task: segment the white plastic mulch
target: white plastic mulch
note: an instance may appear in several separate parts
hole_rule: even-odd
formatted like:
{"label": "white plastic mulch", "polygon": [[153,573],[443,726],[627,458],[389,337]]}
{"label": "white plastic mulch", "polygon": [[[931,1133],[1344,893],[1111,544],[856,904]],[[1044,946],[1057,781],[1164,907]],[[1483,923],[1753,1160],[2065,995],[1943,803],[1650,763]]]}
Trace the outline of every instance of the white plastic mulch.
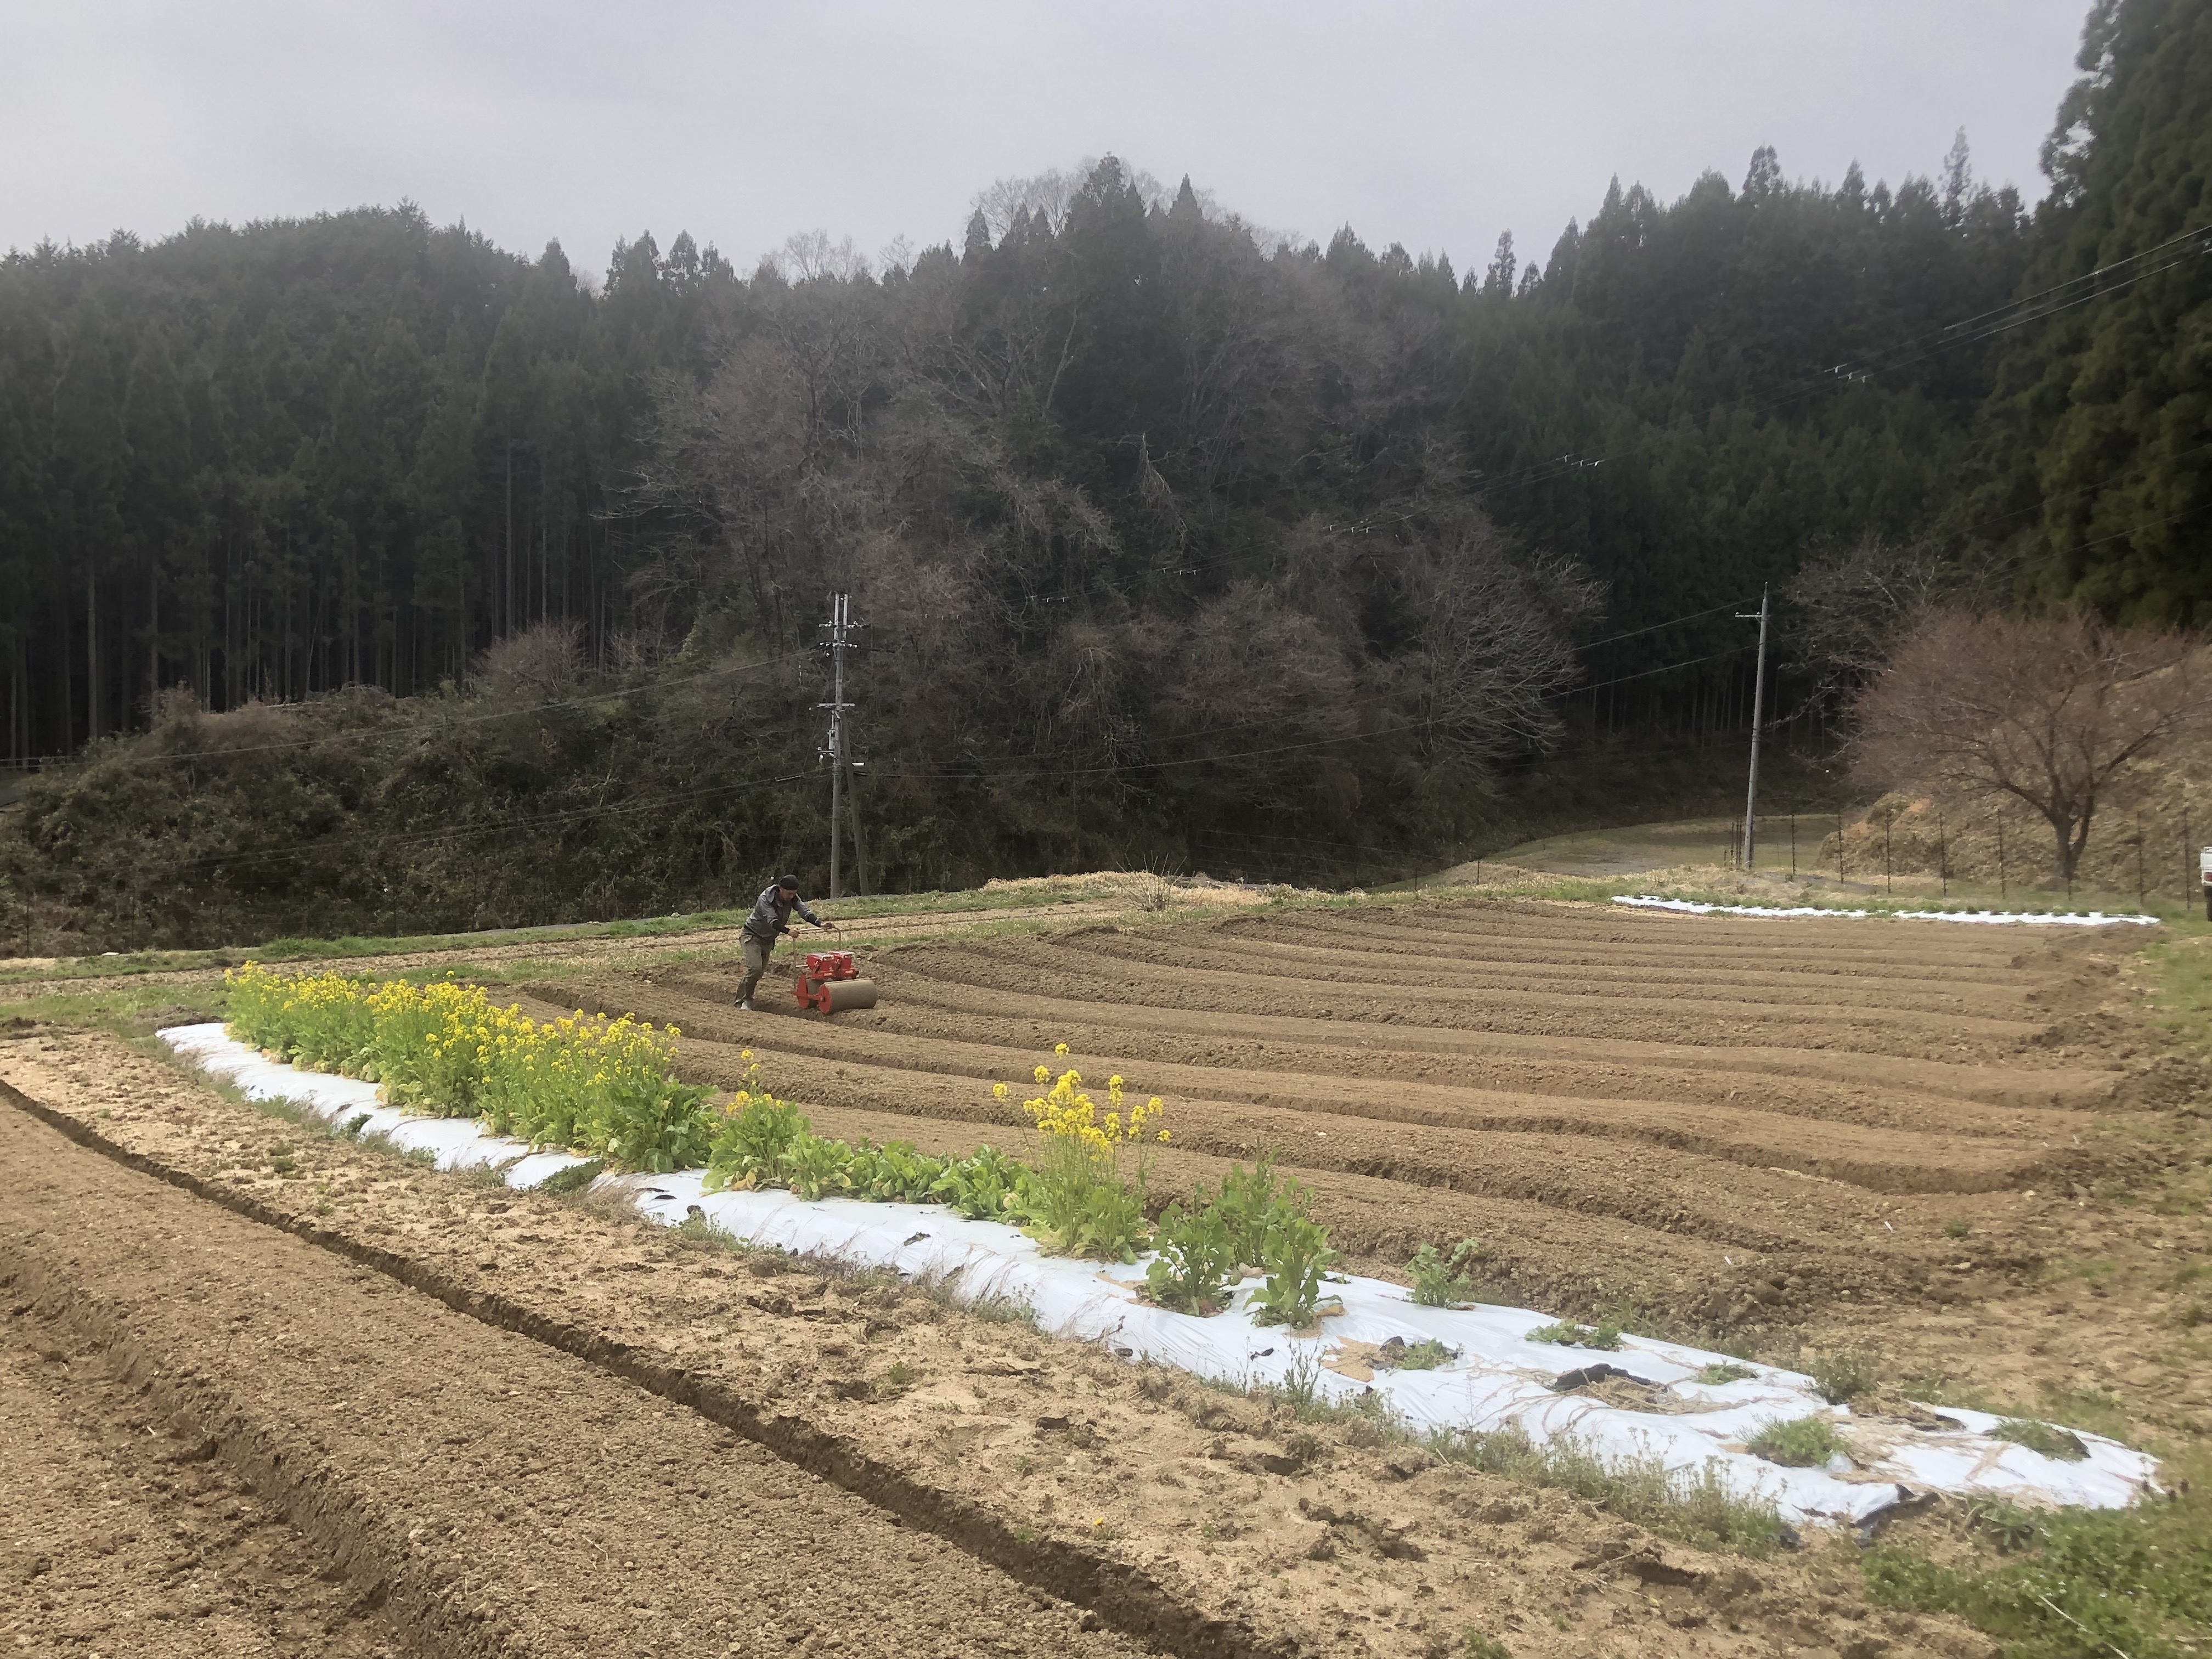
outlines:
{"label": "white plastic mulch", "polygon": [[2160,918],[2141,914],[2001,912],[1844,909],[1809,906],[1784,907],[1712,903],[1650,896],[1615,896],[1612,902],[1627,907],[1702,915],[1715,914],[1765,918],[1824,917],[1850,919],[1881,918],[1985,924],[2096,927],[2120,924],[2160,926]]}
{"label": "white plastic mulch", "polygon": [[[1239,1384],[1284,1383],[1297,1368],[1329,1399],[1352,1400],[1370,1387],[1415,1428],[1491,1431],[1516,1425],[1538,1443],[1569,1435],[1606,1457],[1654,1457],[1693,1475],[1708,1466],[1738,1495],[1769,1497],[1792,1523],[1860,1522],[1921,1490],[2004,1497],[2030,1504],[2118,1507],[2154,1488],[2154,1462],[2111,1440],[2080,1432],[2087,1460],[2061,1462],[1987,1435],[2001,1418],[1944,1407],[1953,1427],[1930,1431],[1860,1417],[1820,1399],[1810,1377],[1761,1365],[1753,1378],[1713,1386],[1696,1382],[1699,1370],[1729,1357],[1631,1335],[1613,1352],[1528,1342],[1528,1332],[1553,1322],[1540,1312],[1494,1306],[1449,1310],[1414,1305],[1402,1285],[1355,1276],[1330,1284],[1342,1307],[1304,1334],[1256,1325],[1241,1310],[1200,1319],[1141,1302],[1142,1268],[1045,1257],[1028,1237],[1004,1224],[968,1220],[938,1205],[799,1199],[782,1190],[705,1194],[698,1170],[668,1176],[599,1176],[598,1188],[629,1192],[647,1218],[673,1226],[697,1207],[710,1222],[752,1243],[896,1270],[905,1277],[943,1282],[963,1300],[997,1297],[1031,1309],[1042,1330]],[[510,1185],[529,1188],[580,1159],[486,1133],[471,1121],[410,1115],[378,1103],[376,1085],[277,1065],[210,1024],[169,1029],[160,1035],[179,1053],[255,1098],[288,1098],[336,1124],[366,1116],[361,1133],[381,1132],[401,1148],[429,1148],[441,1168],[500,1164]],[[1782,1468],[1745,1452],[1741,1443],[1765,1423],[1812,1415],[1828,1418],[1847,1434],[1855,1455],[1822,1468]],[[1662,1389],[1674,1411],[1632,1409],[1553,1388],[1564,1372],[1604,1364]],[[1376,1368],[1376,1351],[1395,1336],[1411,1345],[1434,1338],[1458,1353],[1431,1371]]]}

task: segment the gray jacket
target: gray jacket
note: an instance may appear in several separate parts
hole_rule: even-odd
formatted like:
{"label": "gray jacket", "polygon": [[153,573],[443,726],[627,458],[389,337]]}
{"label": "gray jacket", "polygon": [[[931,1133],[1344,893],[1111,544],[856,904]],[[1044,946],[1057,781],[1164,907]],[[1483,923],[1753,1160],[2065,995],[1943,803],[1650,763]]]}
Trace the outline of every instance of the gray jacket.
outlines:
{"label": "gray jacket", "polygon": [[781,933],[790,931],[789,919],[793,911],[819,927],[820,920],[802,899],[796,896],[787,903],[781,897],[781,890],[772,884],[761,892],[750,915],[743,925],[743,929],[771,945]]}

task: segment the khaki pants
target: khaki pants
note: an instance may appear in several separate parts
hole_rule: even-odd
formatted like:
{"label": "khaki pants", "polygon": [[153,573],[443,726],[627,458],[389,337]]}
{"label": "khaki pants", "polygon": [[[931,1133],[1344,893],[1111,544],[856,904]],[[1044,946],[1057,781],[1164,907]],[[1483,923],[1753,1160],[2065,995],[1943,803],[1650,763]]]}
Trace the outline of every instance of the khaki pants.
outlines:
{"label": "khaki pants", "polygon": [[749,1002],[768,967],[774,947],[774,941],[763,941],[750,931],[741,933],[741,951],[745,970],[740,981],[738,990],[738,1000]]}

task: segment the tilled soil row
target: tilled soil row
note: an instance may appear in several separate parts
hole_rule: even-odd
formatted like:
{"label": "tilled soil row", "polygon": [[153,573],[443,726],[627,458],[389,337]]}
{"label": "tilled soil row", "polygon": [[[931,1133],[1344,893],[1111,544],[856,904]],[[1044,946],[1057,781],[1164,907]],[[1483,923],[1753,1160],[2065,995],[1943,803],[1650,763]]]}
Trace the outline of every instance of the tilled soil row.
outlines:
{"label": "tilled soil row", "polygon": [[1101,929],[1084,933],[1073,941],[1081,951],[1103,957],[1214,973],[1260,973],[1276,977],[1360,986],[1371,992],[1408,984],[1474,994],[1544,990],[1633,1003],[1644,999],[1723,1006],[1734,1004],[1875,1010],[1910,1016],[1936,1014],[2015,1018],[2028,1012],[2027,989],[2017,982],[1974,983],[1939,977],[1793,982],[1757,970],[1695,969],[1600,963],[1501,962],[1486,951],[1450,953],[1419,934],[1391,948],[1370,933],[1334,939],[1316,929],[1300,939],[1255,938],[1249,931],[1214,930],[1203,936],[1134,933]]}
{"label": "tilled soil row", "polygon": [[[2014,966],[2023,952],[2043,950],[2052,935],[1953,924],[1818,918],[1769,919],[1723,915],[1685,915],[1601,904],[1567,904],[1522,899],[1430,902],[1391,914],[1357,908],[1348,912],[1353,925],[1419,933],[1474,944],[1496,939],[1529,944],[1532,934],[1548,951],[1586,949],[1618,959],[1642,952],[1686,968],[1771,961],[1779,969],[1820,973],[1863,971],[1913,975],[1936,965],[1971,973]],[[1334,918],[1300,911],[1293,918],[1299,924],[1327,932]]]}
{"label": "tilled soil row", "polygon": [[549,1327],[497,1296],[442,1283],[399,1255],[292,1237],[74,1145],[21,1117],[0,1139],[0,1175],[15,1200],[0,1231],[0,1252],[15,1291],[105,1356],[175,1432],[198,1437],[287,1512],[420,1652],[443,1655],[777,1652],[824,1631],[858,1653],[1138,1653],[1143,1644],[1087,1633],[1073,1612],[1042,1608],[1025,1586],[929,1533],[823,1480],[799,1477],[771,1452],[713,1423],[713,1401],[655,1398],[686,1392],[672,1373],[624,1378],[618,1349],[586,1361],[562,1350],[600,1346],[594,1334]]}
{"label": "tilled soil row", "polygon": [[210,1443],[175,1432],[110,1367],[111,1355],[19,1294],[11,1296],[0,1325],[0,1488],[7,1495],[6,1518],[0,1521],[0,1644],[21,1659],[82,1659],[89,1653],[130,1655],[135,1659],[277,1659],[309,1651],[335,1659],[394,1659],[403,1650],[351,1588],[329,1578],[330,1559],[214,1459]]}
{"label": "tilled soil row", "polygon": [[[948,988],[908,969],[903,950],[870,958],[869,972],[886,998],[877,1008],[848,1012],[803,1032],[787,1024],[774,1027],[775,1043],[793,1052],[840,1053],[849,1032],[912,1045],[933,1070],[993,1079],[1005,1074],[997,1060],[971,1070],[965,1052],[977,1047],[1031,1057],[1062,1040],[1084,1054],[1200,1068],[1223,1098],[1241,1098],[1245,1077],[1317,1076],[1334,1088],[1347,1081],[1428,1084],[1577,1103],[1648,1102],[1724,1106],[1893,1129],[1940,1125],[1947,1133],[1996,1138],[2063,1138],[2081,1127],[2081,1114],[2110,1103],[2118,1079],[2109,1069],[1945,1065],[1789,1049],[1716,1051],[1658,1043],[1561,1043],[1504,1034],[1431,1032],[1353,1020],[1216,1019],[1103,1004],[1036,1003]],[[550,980],[515,975],[512,984],[564,1010],[627,1008],[662,1020],[676,1014],[685,1030],[735,1039],[761,1026],[731,1006],[738,969],[690,963],[632,975],[588,972]],[[781,959],[757,1004],[764,1015],[797,1014]]]}
{"label": "tilled soil row", "polygon": [[[1267,1142],[1268,1123],[1246,1108],[1449,1130],[1432,1174],[1405,1173],[1402,1178],[1450,1186],[1471,1150],[1465,1133],[1630,1141],[1765,1170],[1792,1170],[1882,1193],[1982,1191],[2094,1177],[2111,1168],[2109,1152],[2072,1146],[2080,1123],[2057,1114],[1990,1113],[1980,1134],[1827,1121],[1760,1109],[1765,1091],[1752,1089],[1744,1103],[1692,1107],[1660,1101],[1528,1095],[1365,1074],[1358,1051],[1338,1051],[1336,1073],[1177,1063],[1103,1046],[1113,1035],[1101,1029],[1082,1045],[1086,1066],[1130,1073],[1205,1115],[1229,1115],[1235,1126],[1218,1133],[1201,1128],[1207,1148],[1241,1156]],[[830,1079],[860,1090],[853,1103],[973,1121],[998,1121],[980,1083],[1024,1078],[1042,1047],[930,1041],[925,1049],[895,1028],[905,1023],[896,1007],[821,1023],[794,1016],[772,1024],[732,1010],[713,981],[680,976],[656,981],[647,1006],[655,1018],[678,1024],[685,1035],[687,1073],[731,1088],[745,1072],[737,1051],[751,1047],[772,1060],[770,1085],[813,1102]],[[1336,1130],[1306,1125],[1284,1128],[1285,1151],[1299,1136],[1320,1137],[1318,1167],[1356,1169],[1337,1155]],[[538,1018],[566,1011],[550,999],[559,985],[523,987]],[[637,1000],[636,989],[600,983],[591,990]],[[771,1000],[761,1012],[785,1012]]]}
{"label": "tilled soil row", "polygon": [[[0,1218],[0,1258],[46,1308],[91,1330],[167,1414],[252,1466],[257,1492],[284,1498],[314,1540],[433,1652],[1115,1654],[1129,1644],[880,1507],[899,1483],[1063,1576],[1088,1574],[1099,1604],[1181,1608],[1179,1651],[1393,1656],[1459,1650],[1465,1631],[1502,1637],[1528,1659],[1601,1650],[1634,1659],[1679,1653],[1691,1628],[1702,1652],[1734,1659],[1873,1633],[1900,1658],[1988,1651],[1957,1625],[1868,1609],[1849,1553],[1752,1562],[1668,1546],[1577,1498],[1477,1474],[1382,1439],[1364,1420],[1302,1427],[1285,1411],[945,1308],[921,1292],[686,1238],[574,1202],[428,1172],[386,1152],[303,1132],[221,1099],[109,1037],[87,1035],[0,1042],[0,1073],[38,1091],[46,1115],[103,1157],[27,1123],[0,1140],[0,1179],[27,1200]],[[709,1421],[729,1403],[756,1430],[882,1474],[873,1508]]]}
{"label": "tilled soil row", "polygon": [[1675,1007],[1650,998],[1631,1008],[1591,1006],[1599,1000],[1543,990],[1474,997],[1395,983],[1334,988],[1251,974],[1212,974],[1077,957],[1055,943],[1006,940],[990,949],[938,945],[901,955],[900,967],[967,993],[1161,1010],[1203,1010],[1214,1015],[1369,1020],[1397,1029],[1496,1033],[1569,1042],[1587,1040],[1664,1042],[1715,1050],[1784,1048],[1855,1054],[1867,1053],[1942,1060],[1990,1058],[2033,1031],[2027,1023],[1959,1019],[1946,1028],[1913,1030],[1873,1010],[1824,1015],[1814,1010],[1742,1007],[1732,1014],[1695,1004]]}
{"label": "tilled soil row", "polygon": [[1049,994],[1036,988],[1036,975],[1004,971],[1007,984],[982,984],[941,970],[933,945],[887,956],[871,969],[887,997],[952,1016],[1026,1018],[1050,1030],[1073,1023],[1218,1041],[1259,1037],[1288,1042],[1323,1042],[1370,1050],[1374,1066],[1387,1068],[1399,1054],[1448,1056],[1487,1066],[1493,1056],[1524,1060],[1563,1073],[1591,1062],[1727,1076],[1739,1088],[1745,1078],[1803,1078],[2012,1105],[2088,1107],[2109,1098],[2118,1079],[2078,1066],[2030,1065],[2024,1050],[2006,1050],[2004,1064],[1966,1043],[1926,1045],[1929,1053],[1898,1054],[1866,1048],[1802,1046],[1784,1042],[1703,1045],[1668,1026],[1648,1025],[1646,1036],[1518,1030],[1398,1020],[1395,1010],[1367,1001],[1346,1001],[1341,1008],[1310,1002],[1304,1012],[1282,1013],[1267,996],[1239,996],[1233,984],[1181,1006],[1094,996]]}

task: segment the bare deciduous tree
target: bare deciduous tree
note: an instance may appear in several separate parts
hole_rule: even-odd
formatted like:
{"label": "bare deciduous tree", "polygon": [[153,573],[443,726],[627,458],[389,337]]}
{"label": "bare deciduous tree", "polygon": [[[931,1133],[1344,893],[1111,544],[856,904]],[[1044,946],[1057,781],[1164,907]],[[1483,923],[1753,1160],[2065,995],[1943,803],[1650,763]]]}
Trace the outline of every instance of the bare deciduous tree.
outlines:
{"label": "bare deciduous tree", "polygon": [[1871,532],[1839,550],[1809,557],[1789,587],[1787,598],[1797,613],[1793,629],[1799,660],[1813,673],[1813,700],[1830,703],[1875,673],[1899,641],[1937,612],[1955,609],[1991,611],[2003,606],[2017,571],[2014,561],[1997,550],[1977,547],[1955,556],[1929,544],[1897,542]]}
{"label": "bare deciduous tree", "polygon": [[2058,878],[2071,882],[2100,800],[2119,771],[2212,718],[2212,683],[2198,639],[2179,631],[2116,628],[2082,614],[2036,619],[1952,611],[1930,616],[1906,636],[1856,699],[1856,769],[1883,785],[1929,787],[1967,798],[2014,798],[2035,810],[2052,828]]}

